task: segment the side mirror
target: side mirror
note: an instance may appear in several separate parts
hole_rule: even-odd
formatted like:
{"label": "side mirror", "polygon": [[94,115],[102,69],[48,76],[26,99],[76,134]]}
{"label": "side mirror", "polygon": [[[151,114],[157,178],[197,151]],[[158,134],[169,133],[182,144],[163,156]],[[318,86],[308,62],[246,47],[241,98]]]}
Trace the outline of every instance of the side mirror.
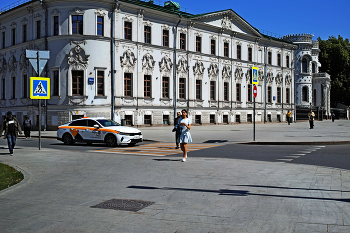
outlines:
{"label": "side mirror", "polygon": [[96,124],[95,123],[94,128],[98,128],[96,129],[100,128],[100,126]]}

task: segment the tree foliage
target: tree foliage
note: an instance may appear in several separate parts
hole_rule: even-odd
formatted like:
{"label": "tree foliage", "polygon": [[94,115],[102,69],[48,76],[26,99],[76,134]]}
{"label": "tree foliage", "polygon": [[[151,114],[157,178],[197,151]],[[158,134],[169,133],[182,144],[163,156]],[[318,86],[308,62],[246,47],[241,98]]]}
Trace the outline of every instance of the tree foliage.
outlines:
{"label": "tree foliage", "polygon": [[331,75],[331,100],[333,107],[337,103],[342,103],[349,106],[350,104],[350,46],[349,39],[344,39],[340,36],[337,37],[332,36],[327,40],[321,40],[321,38],[318,38],[319,44],[319,48],[321,51],[319,55],[319,60],[322,66],[320,68],[320,72],[325,72]]}

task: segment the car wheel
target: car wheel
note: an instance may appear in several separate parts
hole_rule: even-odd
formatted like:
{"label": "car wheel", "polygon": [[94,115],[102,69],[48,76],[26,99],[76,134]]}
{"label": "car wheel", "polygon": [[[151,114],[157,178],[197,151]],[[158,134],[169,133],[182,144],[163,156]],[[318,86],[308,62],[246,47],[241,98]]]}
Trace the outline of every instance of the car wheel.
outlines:
{"label": "car wheel", "polygon": [[107,135],[105,139],[105,142],[108,147],[114,147],[117,143],[116,137],[115,136],[110,134],[111,135]]}
{"label": "car wheel", "polygon": [[63,141],[65,145],[70,145],[74,143],[72,136],[69,134],[67,133],[63,135],[62,140]]}

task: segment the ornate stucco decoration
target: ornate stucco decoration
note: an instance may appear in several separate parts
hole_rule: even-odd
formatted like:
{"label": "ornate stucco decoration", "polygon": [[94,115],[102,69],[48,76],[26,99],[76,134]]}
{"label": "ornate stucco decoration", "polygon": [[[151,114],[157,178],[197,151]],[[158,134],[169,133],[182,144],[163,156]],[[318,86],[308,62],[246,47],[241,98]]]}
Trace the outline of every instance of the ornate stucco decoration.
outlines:
{"label": "ornate stucco decoration", "polygon": [[247,84],[250,84],[252,80],[251,79],[252,67],[250,66],[247,70],[246,75],[245,73],[246,77],[246,80]]}
{"label": "ornate stucco decoration", "polygon": [[7,67],[6,62],[6,60],[2,57],[0,60],[0,75],[7,73],[6,72]]}
{"label": "ornate stucco decoration", "polygon": [[141,25],[141,23],[144,17],[144,9],[138,9],[138,15],[139,25]]}
{"label": "ornate stucco decoration", "polygon": [[262,84],[260,83],[264,81],[264,72],[262,67],[259,67],[258,74],[259,84]]}
{"label": "ornate stucco decoration", "polygon": [[221,21],[221,25],[223,29],[232,30],[232,23],[231,18],[227,15],[223,17]]}
{"label": "ornate stucco decoration", "polygon": [[222,78],[228,80],[231,78],[232,74],[231,66],[229,65],[224,65],[222,72]]}
{"label": "ornate stucco decoration", "polygon": [[283,82],[283,77],[281,73],[279,72],[276,76],[275,81],[276,79],[276,84],[279,85],[281,85]]}
{"label": "ornate stucco decoration", "polygon": [[210,39],[212,40],[216,40],[217,39],[217,35],[216,37],[213,33],[211,36],[210,34]]}
{"label": "ornate stucco decoration", "polygon": [[237,45],[242,45],[242,42],[238,40],[236,42]]}
{"label": "ornate stucco decoration", "polygon": [[32,6],[28,6],[27,8],[26,6],[26,9],[29,14],[33,13],[33,7]]}
{"label": "ornate stucco decoration", "polygon": [[27,72],[28,70],[29,61],[28,60],[26,57],[26,55],[25,50],[20,57],[19,63],[20,69],[23,73]]}
{"label": "ornate stucco decoration", "polygon": [[73,42],[76,46],[70,50],[70,51],[68,55],[68,65],[73,69],[82,70],[80,69],[85,69],[87,68],[89,63],[89,59],[90,55],[86,55],[85,51],[81,46],[81,44],[86,44],[86,43],[85,39],[84,41],[71,41],[71,45]]}
{"label": "ornate stucco decoration", "polygon": [[171,69],[172,71],[173,64],[171,60],[167,54],[161,59],[161,61],[159,63],[159,68],[161,73],[168,73],[170,76]]}
{"label": "ornate stucco decoration", "polygon": [[80,15],[85,13],[85,10],[80,9],[82,8],[77,7],[70,11],[71,14],[76,14]]}
{"label": "ornate stucco decoration", "polygon": [[12,22],[10,26],[12,30],[13,29],[16,28],[17,24],[14,22]]}
{"label": "ornate stucco decoration", "polygon": [[203,35],[201,32],[197,31],[196,30],[194,34],[196,35],[194,36],[200,37],[204,36]]}
{"label": "ornate stucco decoration", "polygon": [[124,21],[129,22],[133,22],[134,21],[132,17],[130,15],[126,15],[123,17]]}
{"label": "ornate stucco decoration", "polygon": [[24,17],[21,21],[22,25],[26,25],[28,22],[27,18]]}
{"label": "ornate stucco decoration", "polygon": [[237,67],[235,73],[235,81],[237,82],[241,82],[242,79],[244,74],[242,69],[241,67]]}
{"label": "ornate stucco decoration", "polygon": [[42,19],[42,15],[39,13],[38,13],[34,15],[34,20],[37,21],[38,21]]}
{"label": "ornate stucco decoration", "polygon": [[186,34],[187,33],[187,29],[185,28],[180,28],[178,29],[180,33]]}
{"label": "ornate stucco decoration", "polygon": [[247,45],[248,48],[253,48],[253,44],[249,43]]}
{"label": "ornate stucco decoration", "polygon": [[229,43],[230,41],[230,39],[229,38],[225,38],[223,39],[224,43]]}
{"label": "ornate stucco decoration", "polygon": [[59,16],[60,12],[60,11],[56,8],[52,10],[51,15],[54,16]]}
{"label": "ornate stucco decoration", "polygon": [[212,62],[209,67],[208,70],[208,75],[212,81],[213,78],[214,79],[216,79],[219,73],[219,71],[218,64]]}
{"label": "ornate stucco decoration", "polygon": [[1,27],[1,32],[5,32],[6,31],[6,27],[4,26]]}
{"label": "ornate stucco decoration", "polygon": [[184,56],[180,56],[182,57],[180,58],[176,67],[177,68],[177,72],[179,75],[179,77],[186,77],[189,71],[189,66],[187,65],[187,61]]}
{"label": "ornate stucco decoration", "polygon": [[142,23],[146,26],[152,27],[151,26],[154,24],[152,23],[148,20],[146,21],[145,21]]}
{"label": "ornate stucco decoration", "polygon": [[285,83],[287,86],[291,85],[292,81],[292,79],[289,73],[288,73],[285,78]]}
{"label": "ornate stucco decoration", "polygon": [[129,49],[122,54],[124,55],[120,57],[121,67],[125,69],[126,72],[133,72],[136,65],[137,58],[136,60],[134,53]]}
{"label": "ornate stucco decoration", "polygon": [[95,14],[98,16],[105,16],[106,14],[106,12],[102,9],[97,9],[96,11],[95,9]]}
{"label": "ornate stucco decoration", "polygon": [[203,77],[203,76],[205,69],[202,61],[198,60],[197,61],[195,64],[195,66],[193,66],[193,72],[195,76],[199,79],[202,79]]}
{"label": "ornate stucco decoration", "polygon": [[273,73],[269,70],[267,73],[267,78],[266,79],[267,83],[270,83],[270,85],[273,81],[274,80]]}
{"label": "ornate stucco decoration", "polygon": [[165,24],[164,24],[160,27],[164,30],[170,30],[171,28],[169,25]]}
{"label": "ornate stucco decoration", "polygon": [[146,75],[152,75],[153,69],[154,71],[155,63],[155,62],[152,55],[149,53],[148,53],[144,55],[142,59],[142,67],[143,73],[144,71]]}
{"label": "ornate stucco decoration", "polygon": [[17,68],[17,63],[16,59],[14,55],[12,55],[9,59],[8,64],[9,72],[11,73],[15,73]]}

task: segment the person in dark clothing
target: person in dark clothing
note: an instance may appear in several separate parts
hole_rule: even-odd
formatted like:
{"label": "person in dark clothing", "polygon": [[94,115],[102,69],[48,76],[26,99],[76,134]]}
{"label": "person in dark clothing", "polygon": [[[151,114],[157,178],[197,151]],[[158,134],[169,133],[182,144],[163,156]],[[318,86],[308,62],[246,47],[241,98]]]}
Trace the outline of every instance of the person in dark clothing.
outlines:
{"label": "person in dark clothing", "polygon": [[22,131],[19,123],[17,119],[13,116],[11,111],[9,111],[8,113],[7,111],[7,116],[2,125],[0,131],[2,135],[3,130],[4,132],[5,130],[4,137],[7,138],[7,139],[9,151],[11,156],[13,155],[13,150],[16,144],[16,139],[18,135],[18,133],[22,134]]}
{"label": "person in dark clothing", "polygon": [[177,118],[175,120],[174,125],[175,133],[176,145],[176,149],[177,149],[181,148],[179,146],[180,137],[181,133],[181,127],[179,127],[179,122],[180,122],[182,118],[181,117],[181,113],[179,112],[177,112]]}
{"label": "person in dark clothing", "polygon": [[28,116],[27,114],[24,118],[23,124],[25,137],[26,139],[30,138],[30,128],[32,124],[31,125],[31,121]]}
{"label": "person in dark clothing", "polygon": [[332,118],[332,122],[334,122],[335,118],[335,113],[333,111],[331,117]]}

